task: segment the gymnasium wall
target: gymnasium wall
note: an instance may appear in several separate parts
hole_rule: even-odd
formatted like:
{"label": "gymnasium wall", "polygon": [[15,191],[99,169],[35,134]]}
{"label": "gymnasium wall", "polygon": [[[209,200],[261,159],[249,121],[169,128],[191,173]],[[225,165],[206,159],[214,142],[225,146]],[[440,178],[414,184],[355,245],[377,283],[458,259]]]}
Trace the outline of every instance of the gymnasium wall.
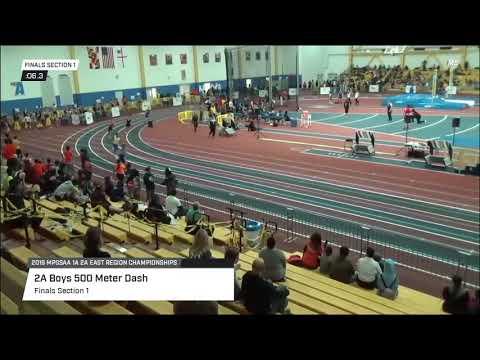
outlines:
{"label": "gymnasium wall", "polygon": [[[21,68],[23,59],[62,59],[69,58],[68,48],[64,46],[1,46],[0,50],[0,76],[1,112],[7,112],[3,110],[8,108],[10,113],[13,108],[17,108],[22,110],[26,108],[33,109],[37,106],[42,107],[42,99],[41,82],[29,81],[22,82],[24,93],[16,95],[16,87],[14,83],[20,82],[21,78]],[[53,80],[54,95],[58,98],[59,93],[58,86],[58,76],[62,74],[69,74],[73,86],[72,72],[55,71],[48,74]]]}

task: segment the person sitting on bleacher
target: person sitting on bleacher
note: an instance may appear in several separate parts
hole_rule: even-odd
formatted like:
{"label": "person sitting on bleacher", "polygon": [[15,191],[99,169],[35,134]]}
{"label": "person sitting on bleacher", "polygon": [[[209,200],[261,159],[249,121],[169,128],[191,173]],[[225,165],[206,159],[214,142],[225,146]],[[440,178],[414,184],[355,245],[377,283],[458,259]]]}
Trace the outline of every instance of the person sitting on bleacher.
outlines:
{"label": "person sitting on bleacher", "polygon": [[173,218],[163,207],[161,203],[160,198],[157,194],[153,194],[146,213],[146,216],[148,220],[156,222],[160,222],[166,224],[170,224]]}
{"label": "person sitting on bleacher", "polygon": [[125,200],[125,196],[124,185],[122,181],[118,181],[114,188],[113,187],[112,193],[110,197],[110,200],[113,202],[118,202],[123,201]]}
{"label": "person sitting on bleacher", "polygon": [[252,270],[248,272],[243,276],[240,297],[246,308],[251,314],[265,314],[286,313],[287,310],[289,290],[283,285],[276,286],[268,280],[264,278],[265,265],[263,259],[257,258],[253,261]]}
{"label": "person sitting on bleacher", "polygon": [[284,253],[280,250],[275,248],[276,243],[274,238],[272,234],[267,240],[267,247],[265,248],[259,253],[259,257],[264,260],[265,268],[264,274],[265,278],[272,280],[274,282],[285,281],[286,265],[286,259]]}
{"label": "person sitting on bleacher", "polygon": [[327,275],[331,274],[330,273],[333,262],[333,257],[332,255],[333,251],[332,247],[329,245],[325,247],[325,251],[323,255],[319,258],[320,265],[319,263],[319,269],[320,273]]}
{"label": "person sitting on bleacher", "polygon": [[66,178],[68,179],[65,181],[56,188],[53,194],[54,198],[58,201],[67,200],[72,200],[77,196],[81,193],[80,192],[70,179]]}
{"label": "person sitting on bleacher", "polygon": [[[301,258],[297,255],[291,255],[288,260],[289,263],[296,266],[300,266],[304,267],[308,269],[314,269],[318,268],[319,264],[319,258],[322,254],[322,238],[320,232],[314,232],[310,237],[308,244],[303,248],[303,254]],[[326,240],[325,244],[326,246],[327,242]]]}
{"label": "person sitting on bleacher", "polygon": [[347,258],[349,254],[349,250],[347,246],[342,246],[339,251],[339,255],[333,262],[331,267],[330,276],[333,279],[348,284],[354,281],[355,270],[350,260]]}
{"label": "person sitting on bleacher", "polygon": [[189,258],[203,260],[207,260],[213,258],[210,250],[211,246],[211,242],[207,231],[203,229],[199,229],[195,235],[193,241],[192,245],[189,250]]}
{"label": "person sitting on bleacher", "polygon": [[101,258],[112,257],[109,253],[101,250],[102,245],[103,247],[103,242],[100,228],[91,227],[87,230],[84,242],[85,248],[83,252],[83,258]]}
{"label": "person sitting on bleacher", "polygon": [[460,276],[454,275],[452,278],[452,286],[444,287],[442,294],[444,301],[442,308],[445,312],[452,314],[466,314],[468,311],[469,299],[469,295],[468,291],[462,286],[463,280]]}
{"label": "person sitting on bleacher", "polygon": [[377,277],[381,275],[382,271],[380,266],[378,262],[373,259],[375,253],[373,248],[367,246],[366,256],[359,259],[357,263],[357,267],[356,280],[358,285],[363,288],[368,289],[374,289],[376,286]]}
{"label": "person sitting on bleacher", "polygon": [[393,300],[398,296],[399,278],[398,273],[395,267],[395,262],[391,259],[387,259],[383,261],[384,267],[382,274],[377,277],[377,286],[379,295]]}
{"label": "person sitting on bleacher", "polygon": [[182,205],[180,201],[176,196],[176,190],[172,190],[168,193],[168,195],[165,200],[165,206],[167,211],[174,217],[178,219],[186,214],[186,211]]}
{"label": "person sitting on bleacher", "polygon": [[102,206],[106,209],[108,210],[110,206],[110,204],[102,187],[100,184],[96,184],[93,192],[90,196],[91,207],[94,208],[97,206]]}
{"label": "person sitting on bleacher", "polygon": [[237,276],[237,272],[240,268],[239,257],[239,250],[235,247],[228,246],[225,252],[224,259],[232,264],[233,264],[234,270],[234,299],[235,301],[239,299],[240,295],[241,288],[241,284],[240,280]]}
{"label": "person sitting on bleacher", "polygon": [[199,209],[200,205],[199,202],[194,202],[191,208],[189,208],[185,216],[186,224],[190,226],[192,225],[196,225],[201,218],[202,214]]}

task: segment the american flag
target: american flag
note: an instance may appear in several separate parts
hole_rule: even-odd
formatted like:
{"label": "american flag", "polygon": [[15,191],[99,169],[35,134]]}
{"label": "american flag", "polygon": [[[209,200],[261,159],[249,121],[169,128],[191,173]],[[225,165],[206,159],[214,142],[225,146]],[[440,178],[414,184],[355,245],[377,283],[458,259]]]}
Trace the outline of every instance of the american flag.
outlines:
{"label": "american flag", "polygon": [[114,61],[113,48],[111,47],[102,47],[101,50],[102,54],[103,68],[114,68]]}

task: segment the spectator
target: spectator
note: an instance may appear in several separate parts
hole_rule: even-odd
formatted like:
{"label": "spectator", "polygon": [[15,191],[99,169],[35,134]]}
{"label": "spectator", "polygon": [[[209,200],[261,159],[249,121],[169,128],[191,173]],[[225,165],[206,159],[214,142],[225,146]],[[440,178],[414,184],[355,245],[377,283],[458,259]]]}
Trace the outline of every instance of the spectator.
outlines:
{"label": "spectator", "polygon": [[276,243],[274,238],[272,234],[267,240],[267,247],[262,250],[259,254],[259,257],[263,259],[265,267],[264,274],[265,278],[271,280],[275,282],[281,281],[285,281],[286,265],[286,259],[284,254],[282,251],[275,248]]}
{"label": "spectator", "polygon": [[169,167],[168,166],[165,170],[165,177],[163,182],[161,183],[166,186],[166,193],[168,194],[174,191],[176,191],[176,187],[178,182],[175,175],[173,173]]}
{"label": "spectator", "polygon": [[145,173],[143,177],[143,181],[146,189],[146,202],[150,202],[154,193],[155,187],[154,177],[152,173],[151,174],[151,169],[152,168],[148,167],[145,169]]}
{"label": "spectator", "polygon": [[383,273],[384,269],[384,261],[380,255],[376,253],[375,254],[373,257],[374,260],[379,264],[382,271]]}
{"label": "spectator", "polygon": [[357,274],[356,279],[359,286],[363,288],[370,289],[374,289],[376,286],[377,276],[381,275],[382,271],[378,262],[373,259],[375,254],[373,248],[367,246],[366,256],[359,259],[357,263]]}
{"label": "spectator", "polygon": [[332,254],[333,250],[331,246],[329,245],[325,247],[325,251],[324,255],[320,257],[319,262],[320,264],[319,269],[320,273],[328,275],[330,274],[331,269],[333,262],[333,258]]}
{"label": "spectator", "polygon": [[333,262],[331,267],[330,276],[331,278],[344,283],[350,283],[354,281],[354,277],[355,271],[353,266],[349,259],[347,259],[348,255],[349,255],[349,251],[348,247],[342,246],[339,251],[339,255]]}
{"label": "spectator", "polygon": [[186,211],[182,205],[180,201],[176,196],[176,190],[171,190],[168,194],[165,201],[165,205],[166,209],[173,217],[178,218],[183,217],[186,213]]}
{"label": "spectator", "polygon": [[[26,189],[25,178],[25,172],[19,171],[14,174],[9,182],[9,186],[7,190],[7,198],[17,209],[21,209],[25,208],[24,198]],[[10,170],[12,174],[14,170]]]}
{"label": "spectator", "polygon": [[470,312],[474,315],[480,315],[480,289],[477,289],[475,292],[475,296],[472,300],[470,306]]}
{"label": "spectator", "polygon": [[241,284],[239,279],[237,276],[237,272],[240,268],[239,257],[239,252],[237,248],[235,247],[227,247],[224,257],[225,260],[233,264],[234,268],[234,299],[235,301],[239,299],[240,295],[241,288]]}
{"label": "spectator", "polygon": [[282,285],[276,286],[262,276],[266,267],[262,258],[256,258],[252,265],[252,270],[248,272],[243,276],[240,296],[247,310],[254,314],[288,313],[286,309],[288,302],[287,296],[289,295],[288,289]]}
{"label": "spectator", "polygon": [[32,184],[36,184],[42,186],[43,184],[42,178],[45,172],[45,168],[41,161],[39,159],[35,159],[34,161],[34,165],[32,169]]}
{"label": "spectator", "polygon": [[112,257],[109,253],[101,250],[102,245],[103,247],[103,242],[100,228],[94,228],[92,227],[87,230],[86,235],[84,242],[85,246],[85,250],[83,252],[83,257],[88,258],[101,258]]}
{"label": "spectator", "polygon": [[201,218],[202,214],[199,209],[200,206],[198,202],[194,202],[191,208],[189,208],[185,216],[185,218],[187,226],[192,226],[197,224]]}
{"label": "spectator", "polygon": [[10,138],[5,138],[4,142],[5,144],[3,148],[2,155],[7,161],[7,167],[12,169],[17,170],[17,163],[16,146],[12,141]]}
{"label": "spectator", "polygon": [[170,224],[172,220],[172,218],[164,209],[161,203],[159,195],[153,194],[147,211],[147,217],[150,221],[159,222],[166,224]]}
{"label": "spectator", "polygon": [[90,196],[91,206],[93,208],[97,206],[102,206],[106,209],[110,209],[110,204],[108,200],[107,199],[106,195],[100,184],[96,184],[93,192]]}
{"label": "spectator", "polygon": [[125,199],[124,185],[122,181],[118,181],[114,188],[113,187],[112,193],[110,199],[113,203],[114,202],[124,201]]}
{"label": "spectator", "polygon": [[210,241],[208,233],[203,229],[199,229],[194,236],[193,243],[189,250],[189,257],[195,259],[200,259],[204,260],[209,259],[212,257],[210,249]]}
{"label": "spectator", "polygon": [[387,259],[383,262],[384,266],[384,270],[381,275],[377,276],[377,286],[379,295],[393,300],[398,296],[399,278],[397,270],[396,272],[395,262],[391,259]]}
{"label": "spectator", "polygon": [[137,169],[136,169],[131,168],[129,172],[130,172],[129,176],[127,178],[127,189],[129,198],[135,199],[136,200],[140,200],[140,189],[141,191],[140,175]]}
{"label": "spectator", "polygon": [[119,159],[118,161],[117,159],[117,164],[115,169],[115,173],[118,180],[118,181],[123,183],[125,175],[126,168],[125,163],[124,163]]}
{"label": "spectator", "polygon": [[462,286],[463,279],[457,275],[452,276],[452,285],[444,288],[442,294],[444,301],[442,308],[445,312],[456,315],[461,314],[466,314],[468,311],[469,298],[469,294],[467,290]]}
{"label": "spectator", "polygon": [[21,160],[22,156],[21,146],[21,142],[20,141],[16,135],[13,136],[12,144],[15,145],[16,149],[16,156],[18,160]]}
{"label": "spectator", "polygon": [[318,232],[314,232],[310,237],[310,241],[304,248],[302,260],[303,266],[309,269],[316,269],[319,265],[319,258],[322,254],[322,235]]}
{"label": "spectator", "polygon": [[58,201],[65,200],[73,200],[79,195],[80,191],[76,188],[71,180],[66,180],[66,181],[59,185],[55,190],[53,194],[54,198]]}
{"label": "spectator", "polygon": [[63,154],[64,172],[64,174],[69,176],[72,177],[74,173],[73,162],[73,152],[70,148],[70,146],[66,146],[66,150]]}
{"label": "spectator", "polygon": [[104,176],[104,191],[105,193],[108,197],[112,197],[113,190],[114,188],[114,184],[110,176],[106,176],[105,178]]}

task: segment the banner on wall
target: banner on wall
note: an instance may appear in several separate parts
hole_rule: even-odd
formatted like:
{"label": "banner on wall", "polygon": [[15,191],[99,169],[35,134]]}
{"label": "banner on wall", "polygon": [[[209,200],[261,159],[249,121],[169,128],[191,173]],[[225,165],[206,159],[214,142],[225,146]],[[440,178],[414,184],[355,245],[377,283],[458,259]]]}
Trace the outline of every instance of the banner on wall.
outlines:
{"label": "banner on wall", "polygon": [[369,85],[369,92],[372,93],[378,93],[379,91],[379,85]]}
{"label": "banner on wall", "polygon": [[259,97],[263,98],[266,97],[267,97],[267,91],[265,90],[259,90]]}
{"label": "banner on wall", "polygon": [[152,110],[151,109],[151,105],[150,101],[145,100],[145,101],[142,102],[142,111]]}
{"label": "banner on wall", "polygon": [[416,86],[406,85],[405,89],[405,93],[410,93],[412,89],[412,93],[416,93]]}
{"label": "banner on wall", "polygon": [[292,96],[296,96],[297,92],[297,89],[295,88],[289,88],[289,95]]}
{"label": "banner on wall", "polygon": [[71,118],[72,120],[72,125],[79,125],[80,123],[80,118],[78,114],[72,114]]}
{"label": "banner on wall", "polygon": [[174,97],[173,100],[173,106],[181,106],[183,104],[183,100],[182,97]]}
{"label": "banner on wall", "polygon": [[320,90],[320,95],[329,95],[330,93],[330,87],[321,87]]}
{"label": "banner on wall", "polygon": [[85,112],[85,123],[88,125],[93,124],[94,120],[93,121],[93,116],[92,112]]}
{"label": "banner on wall", "polygon": [[447,94],[450,95],[456,95],[457,93],[457,87],[455,86],[448,86],[447,89]]}
{"label": "banner on wall", "polygon": [[120,110],[118,106],[114,106],[116,107],[112,107],[111,110],[112,117],[119,117],[120,115]]}

